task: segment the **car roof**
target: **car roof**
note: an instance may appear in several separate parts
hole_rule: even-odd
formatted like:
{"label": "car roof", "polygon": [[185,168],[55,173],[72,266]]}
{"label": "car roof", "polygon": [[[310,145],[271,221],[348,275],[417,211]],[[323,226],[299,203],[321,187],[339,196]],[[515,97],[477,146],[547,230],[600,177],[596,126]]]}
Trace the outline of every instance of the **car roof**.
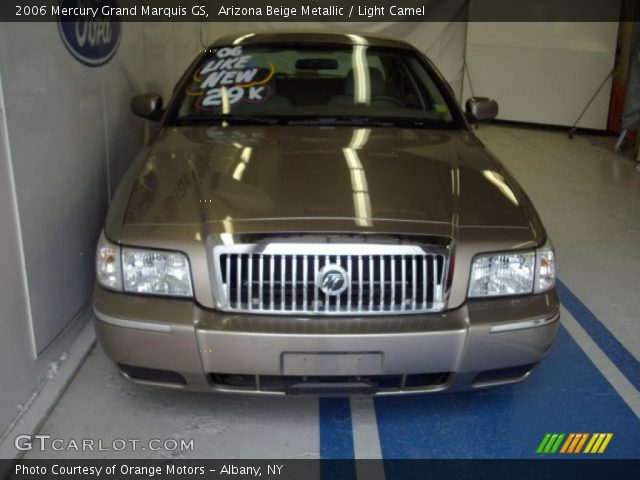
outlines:
{"label": "car roof", "polygon": [[211,44],[210,47],[215,47],[225,45],[240,45],[276,43],[309,43],[349,45],[365,45],[400,48],[407,49],[415,49],[411,45],[405,42],[388,38],[361,33],[329,32],[325,31],[321,32],[315,31],[287,31],[285,32],[246,32],[223,36]]}

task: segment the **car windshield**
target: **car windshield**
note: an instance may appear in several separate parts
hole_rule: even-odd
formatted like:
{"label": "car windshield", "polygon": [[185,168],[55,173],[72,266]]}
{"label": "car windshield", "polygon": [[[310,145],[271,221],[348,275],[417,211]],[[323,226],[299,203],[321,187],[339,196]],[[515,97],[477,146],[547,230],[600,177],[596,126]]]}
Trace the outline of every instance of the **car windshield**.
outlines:
{"label": "car windshield", "polygon": [[188,73],[188,78],[179,86],[169,118],[172,124],[182,125],[200,122],[230,121],[251,123],[322,124],[366,124],[376,126],[393,126],[402,125],[447,128],[460,127],[459,121],[452,112],[454,101],[428,65],[412,50],[371,47],[364,45],[329,46],[292,44],[276,45],[234,45],[212,48]]}

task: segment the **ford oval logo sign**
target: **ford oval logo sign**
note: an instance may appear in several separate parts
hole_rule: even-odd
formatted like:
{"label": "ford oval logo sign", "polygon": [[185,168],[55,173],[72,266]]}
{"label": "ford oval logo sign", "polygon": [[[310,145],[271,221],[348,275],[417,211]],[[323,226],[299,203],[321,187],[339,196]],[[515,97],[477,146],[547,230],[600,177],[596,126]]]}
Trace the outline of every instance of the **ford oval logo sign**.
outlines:
{"label": "ford oval logo sign", "polygon": [[[58,20],[58,28],[63,41],[69,52],[78,60],[87,66],[96,67],[107,63],[115,54],[119,45],[121,33],[121,24],[119,18],[115,16],[105,16],[101,14],[100,7],[104,2],[97,0],[62,0],[59,5],[63,8],[74,8],[79,14],[71,17],[67,16]],[[92,10],[97,12],[95,17],[91,14]]]}

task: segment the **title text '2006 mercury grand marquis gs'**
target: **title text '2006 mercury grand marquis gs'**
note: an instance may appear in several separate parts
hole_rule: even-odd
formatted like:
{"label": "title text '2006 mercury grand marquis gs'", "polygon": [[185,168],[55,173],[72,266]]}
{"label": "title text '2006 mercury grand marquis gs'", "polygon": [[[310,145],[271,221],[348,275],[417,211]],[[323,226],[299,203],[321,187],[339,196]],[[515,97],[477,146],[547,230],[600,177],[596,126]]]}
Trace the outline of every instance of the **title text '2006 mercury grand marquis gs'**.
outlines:
{"label": "title text '2006 mercury grand marquis gs'", "polygon": [[472,98],[463,114],[446,82],[424,55],[403,42],[352,34],[268,33],[222,38],[200,54],[179,81],[165,109],[158,94],[139,95],[131,101],[134,114],[161,122],[158,130],[128,170],[112,202],[97,250],[97,284],[93,298],[98,338],[107,355],[131,382],[204,391],[280,394],[390,394],[464,390],[522,381],[549,352],[558,326],[559,306],[555,284],[554,252],[535,209],[517,182],[470,131],[469,122],[496,117],[497,103],[483,98]]}

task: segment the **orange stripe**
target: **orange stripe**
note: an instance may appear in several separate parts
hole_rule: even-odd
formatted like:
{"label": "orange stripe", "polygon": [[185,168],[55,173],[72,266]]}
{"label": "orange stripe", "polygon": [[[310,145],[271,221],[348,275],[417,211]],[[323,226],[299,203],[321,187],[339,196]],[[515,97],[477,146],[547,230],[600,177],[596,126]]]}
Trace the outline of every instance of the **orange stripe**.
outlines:
{"label": "orange stripe", "polygon": [[612,433],[607,433],[604,441],[600,447],[597,453],[599,453],[599,454],[604,452],[613,435]]}
{"label": "orange stripe", "polygon": [[574,433],[570,433],[567,439],[563,445],[561,449],[560,453],[565,453],[569,445],[573,439],[574,439],[575,435]]}
{"label": "orange stripe", "polygon": [[580,453],[581,450],[589,435],[587,434],[583,434],[582,438],[576,448],[575,453]]}
{"label": "orange stripe", "polygon": [[568,453],[573,453],[575,447],[580,439],[582,434],[576,434],[575,438],[574,439],[567,452]]}

